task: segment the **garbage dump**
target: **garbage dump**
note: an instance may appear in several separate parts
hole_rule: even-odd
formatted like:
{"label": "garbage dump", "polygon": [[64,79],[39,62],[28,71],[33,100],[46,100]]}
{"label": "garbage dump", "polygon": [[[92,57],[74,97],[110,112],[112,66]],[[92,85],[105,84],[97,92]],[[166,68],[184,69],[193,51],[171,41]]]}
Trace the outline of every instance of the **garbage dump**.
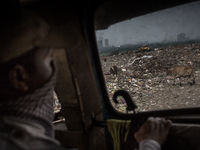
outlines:
{"label": "garbage dump", "polygon": [[53,105],[54,109],[54,113],[57,113],[61,111],[61,105],[58,98],[56,93],[54,92],[56,91],[53,91],[53,95],[54,101]]}
{"label": "garbage dump", "polygon": [[[200,88],[199,84],[200,72],[200,43],[194,43],[196,44],[180,45],[175,47],[161,48],[154,49],[156,50],[139,53],[135,53],[135,51],[130,51],[122,54],[107,56],[107,62],[101,62],[108,93],[110,97],[110,100],[113,105],[118,111],[125,112],[126,110],[126,103],[121,96],[118,98],[119,104],[114,104],[112,97],[114,92],[120,89],[124,89],[128,91],[131,95],[133,100],[138,106],[138,111],[145,111],[176,108],[195,107],[200,105]],[[193,65],[194,69],[195,83],[191,87],[188,83],[191,79],[183,78],[176,78],[175,86],[173,84],[174,78],[171,76],[166,76],[166,69],[169,68],[179,66],[185,66],[187,65]],[[110,69],[114,65],[118,67],[117,75],[110,74],[108,73]],[[181,80],[182,86],[179,85],[179,80]]]}

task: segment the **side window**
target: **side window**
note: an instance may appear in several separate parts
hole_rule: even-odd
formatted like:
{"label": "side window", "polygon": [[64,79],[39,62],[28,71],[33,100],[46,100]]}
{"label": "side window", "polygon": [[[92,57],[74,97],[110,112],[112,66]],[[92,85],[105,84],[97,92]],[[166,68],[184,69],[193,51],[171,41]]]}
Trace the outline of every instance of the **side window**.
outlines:
{"label": "side window", "polygon": [[[112,24],[106,28],[96,28],[96,37],[103,73],[107,89],[111,102],[113,94],[116,90],[123,89],[128,91],[137,105],[139,111],[146,111],[166,109],[181,108],[195,107],[200,105],[200,88],[199,84],[200,70],[200,31],[199,27],[200,23],[200,1],[190,3],[151,13],[113,24]],[[112,104],[118,111],[125,112],[126,108],[126,104],[122,97],[119,97],[119,104]],[[95,21],[98,22],[99,17],[96,16]],[[102,12],[98,13],[98,9],[96,14],[102,14]]]}

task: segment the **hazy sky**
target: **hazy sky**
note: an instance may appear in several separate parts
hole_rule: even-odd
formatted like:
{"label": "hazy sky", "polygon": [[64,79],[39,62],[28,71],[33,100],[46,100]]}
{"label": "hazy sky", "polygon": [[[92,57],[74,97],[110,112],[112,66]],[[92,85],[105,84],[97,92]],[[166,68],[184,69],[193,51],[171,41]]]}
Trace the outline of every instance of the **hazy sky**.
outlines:
{"label": "hazy sky", "polygon": [[133,44],[142,41],[155,42],[159,42],[165,40],[173,40],[173,41],[177,39],[177,35],[181,33],[185,33],[186,37],[193,38],[200,37],[200,1],[194,2],[176,7],[167,9],[153,13],[138,17],[112,25],[108,29],[104,30],[97,31],[97,39],[103,37],[103,39],[108,39],[110,45],[115,45],[115,46],[119,45],[132,43]]}

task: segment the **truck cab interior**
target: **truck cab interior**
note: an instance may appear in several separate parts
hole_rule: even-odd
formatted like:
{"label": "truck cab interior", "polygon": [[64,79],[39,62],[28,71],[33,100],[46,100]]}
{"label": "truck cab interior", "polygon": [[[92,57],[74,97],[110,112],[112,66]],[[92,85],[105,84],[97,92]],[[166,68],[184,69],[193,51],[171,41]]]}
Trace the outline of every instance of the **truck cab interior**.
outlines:
{"label": "truck cab interior", "polygon": [[[126,141],[120,140],[121,150],[138,149],[138,145],[134,138],[134,133],[149,116],[169,118],[173,123],[168,138],[162,149],[182,149],[186,150],[191,149],[200,149],[198,141],[200,138],[200,97],[199,93],[200,77],[200,69],[198,65],[200,64],[200,32],[199,28],[200,20],[200,1],[190,0],[176,0],[172,1],[164,0],[161,1],[157,0],[101,0],[93,1],[87,0],[77,1],[55,0],[17,0],[21,8],[27,8],[37,13],[47,22],[52,26],[56,26],[65,30],[65,28],[71,29],[75,32],[70,36],[75,39],[72,47],[68,48],[59,48],[54,51],[53,56],[56,62],[58,70],[55,91],[55,121],[54,119],[55,137],[64,146],[72,147],[82,150],[96,150],[113,149],[114,142],[107,128],[107,119],[113,119],[131,121],[131,126]],[[173,78],[165,75],[166,68],[189,64],[194,66],[195,85],[186,84],[190,79],[174,77],[177,83],[173,86]],[[114,75],[107,73],[113,65],[117,66],[118,73]],[[136,53],[143,45],[148,45],[150,50]],[[178,85],[181,80],[182,86]],[[105,62],[103,57],[107,58]],[[124,137],[123,133],[120,137]]]}

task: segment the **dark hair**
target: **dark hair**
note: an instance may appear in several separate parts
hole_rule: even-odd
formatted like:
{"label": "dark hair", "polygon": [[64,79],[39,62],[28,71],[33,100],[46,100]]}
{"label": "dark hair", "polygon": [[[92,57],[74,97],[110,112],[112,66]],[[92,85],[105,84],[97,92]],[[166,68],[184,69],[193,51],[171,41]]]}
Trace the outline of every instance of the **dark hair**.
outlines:
{"label": "dark hair", "polygon": [[0,14],[6,13],[7,14],[10,12],[15,11],[20,8],[20,4],[19,0],[1,0],[0,10]]}

